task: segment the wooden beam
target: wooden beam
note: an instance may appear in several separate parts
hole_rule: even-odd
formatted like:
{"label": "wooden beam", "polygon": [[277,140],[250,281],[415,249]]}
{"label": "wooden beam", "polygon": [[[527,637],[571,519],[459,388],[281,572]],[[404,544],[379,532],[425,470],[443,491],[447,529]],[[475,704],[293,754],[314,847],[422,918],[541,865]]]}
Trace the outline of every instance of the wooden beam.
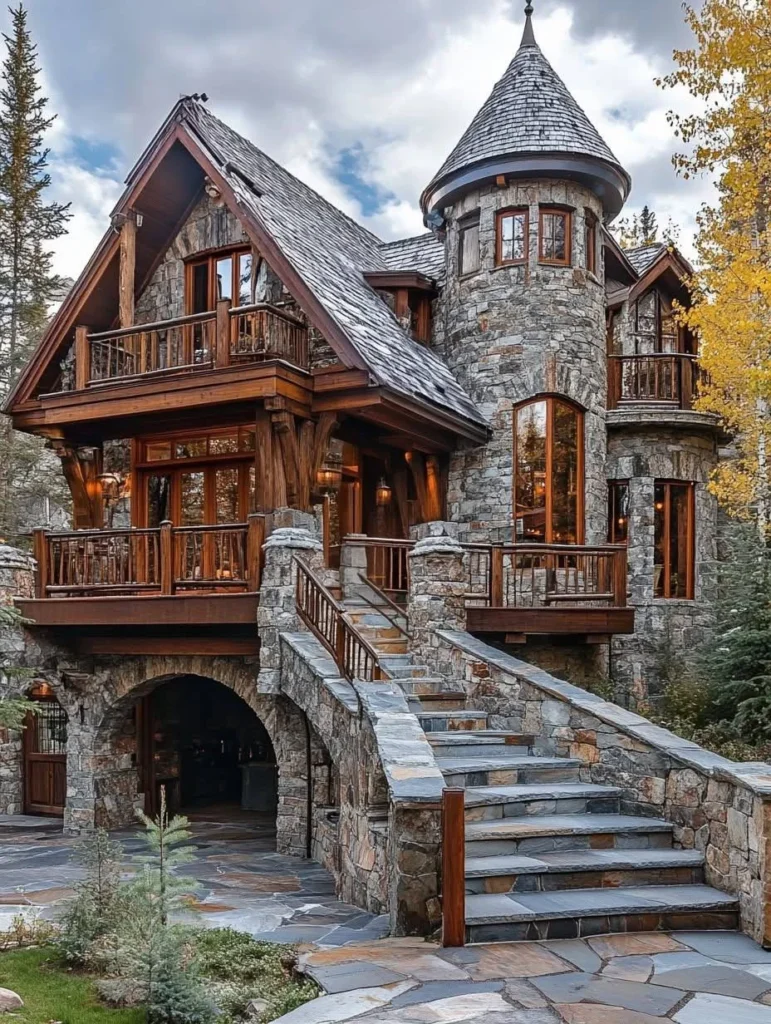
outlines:
{"label": "wooden beam", "polygon": [[214,364],[216,368],[223,368],[230,365],[231,326],[229,310],[231,304],[229,299],[219,299],[216,304],[215,347],[215,355]]}
{"label": "wooden beam", "polygon": [[137,229],[136,218],[133,211],[128,211],[120,230],[119,271],[119,328],[133,327],[135,314],[136,260],[136,233]]}
{"label": "wooden beam", "polygon": [[466,613],[468,631],[477,634],[493,633],[504,634],[519,633],[527,635],[558,635],[576,637],[600,634],[604,636],[634,633],[634,609],[589,607],[557,608],[480,608],[468,607]]}
{"label": "wooden beam", "polygon": [[74,639],[73,645],[78,654],[99,655],[226,655],[253,656],[259,654],[260,644],[258,639],[235,637],[208,636],[156,637],[140,636],[130,637],[122,636],[79,636]]}
{"label": "wooden beam", "polygon": [[80,392],[87,388],[90,377],[90,346],[88,336],[88,326],[80,325],[75,328],[75,389]]}
{"label": "wooden beam", "polygon": [[16,604],[24,616],[34,625],[70,629],[86,626],[103,626],[117,628],[128,626],[162,627],[172,625],[185,626],[254,625],[259,599],[257,594],[201,594],[162,596],[78,597],[17,600]]}
{"label": "wooden beam", "polygon": [[99,476],[101,469],[101,450],[97,449],[93,460],[88,461],[83,458],[75,446],[62,440],[54,439],[51,443],[51,449],[61,460],[62,470],[71,493],[73,502],[73,521],[76,529],[102,528],[103,524],[103,506]]}
{"label": "wooden beam", "polygon": [[430,509],[426,480],[425,460],[423,454],[419,452],[413,451],[406,453],[405,457],[412,473],[417,496],[420,520],[423,523],[432,521],[429,517]]}
{"label": "wooden beam", "polygon": [[464,789],[444,789],[442,796],[442,945],[446,948],[464,947],[466,930],[465,913],[465,794]]}
{"label": "wooden beam", "polygon": [[256,484],[256,503],[257,511],[264,512],[272,512],[276,507],[273,442],[273,433],[269,415],[261,408],[257,412],[256,423],[255,462]]}
{"label": "wooden beam", "polygon": [[290,413],[285,411],[271,412],[271,420],[274,432],[279,442],[286,482],[287,498],[288,506],[292,508],[305,508],[299,505],[301,487],[299,478],[300,474],[300,459],[295,428],[294,416]]}
{"label": "wooden beam", "polygon": [[407,469],[405,465],[393,471],[392,476],[393,489],[396,508],[402,531],[402,536],[406,538],[409,536],[409,517],[408,494]]}

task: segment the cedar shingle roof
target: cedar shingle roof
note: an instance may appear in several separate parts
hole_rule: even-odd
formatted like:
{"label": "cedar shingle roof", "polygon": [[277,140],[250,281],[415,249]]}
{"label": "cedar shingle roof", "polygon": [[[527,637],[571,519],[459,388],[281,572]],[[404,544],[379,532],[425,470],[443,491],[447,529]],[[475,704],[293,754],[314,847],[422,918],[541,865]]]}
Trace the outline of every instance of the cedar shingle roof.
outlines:
{"label": "cedar shingle roof", "polygon": [[430,192],[433,186],[449,175],[484,161],[511,155],[546,153],[590,156],[612,164],[623,171],[619,162],[536,44],[529,17],[522,45],[506,71],[426,190]]}
{"label": "cedar shingle roof", "polygon": [[488,423],[439,357],[407,335],[388,307],[363,278],[364,271],[399,269],[408,265],[397,262],[413,249],[423,262],[431,250],[427,242],[412,246],[413,240],[388,245],[366,230],[217,118],[198,102],[187,100],[180,104],[179,119],[190,128],[228,181],[240,202],[259,219],[330,317],[334,319],[370,371],[375,382],[406,396],[444,408],[479,425]]}

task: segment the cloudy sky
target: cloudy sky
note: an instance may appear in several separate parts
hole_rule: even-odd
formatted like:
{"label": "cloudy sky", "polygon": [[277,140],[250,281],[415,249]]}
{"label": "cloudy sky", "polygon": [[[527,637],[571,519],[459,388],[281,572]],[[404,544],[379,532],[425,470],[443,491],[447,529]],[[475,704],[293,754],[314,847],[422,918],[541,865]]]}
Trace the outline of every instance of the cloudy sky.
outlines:
{"label": "cloudy sky", "polygon": [[[69,235],[57,244],[57,270],[75,277],[103,232],[127,171],[179,95],[206,91],[211,109],[320,192],[386,239],[422,232],[417,196],[449,152],[514,55],[522,33],[524,0],[295,0],[119,0],[26,0],[52,109],[60,115],[51,136],[51,172],[57,199],[71,201],[74,214]],[[689,97],[658,90],[653,79],[671,66],[672,48],[690,43],[679,0],[534,0],[536,36],[543,50],[633,177],[634,187],[629,213],[649,203],[664,225],[670,216],[681,225],[686,250],[696,208],[710,192],[708,182],[679,182],[669,162],[676,145],[665,119],[668,108],[688,109]]]}

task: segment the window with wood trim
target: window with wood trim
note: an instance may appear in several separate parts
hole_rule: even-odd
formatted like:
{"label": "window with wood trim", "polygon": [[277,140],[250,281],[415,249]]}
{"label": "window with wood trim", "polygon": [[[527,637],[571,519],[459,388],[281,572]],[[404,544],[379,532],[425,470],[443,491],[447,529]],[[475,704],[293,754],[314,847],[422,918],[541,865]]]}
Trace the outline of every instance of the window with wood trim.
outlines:
{"label": "window with wood trim", "polygon": [[525,208],[500,211],[497,215],[496,226],[496,265],[524,264],[527,260],[529,245],[529,211]]}
{"label": "window with wood trim", "polygon": [[629,482],[624,480],[609,481],[608,483],[608,539],[609,543],[626,545],[628,541],[629,517]]}
{"label": "window with wood trim", "polygon": [[459,221],[458,264],[458,271],[460,277],[479,271],[481,265],[480,246],[480,221],[479,212],[468,216]]}
{"label": "window with wood trim", "polygon": [[192,258],[186,265],[186,313],[191,314],[215,310],[218,299],[228,299],[232,308],[251,304],[253,292],[253,262],[251,249],[241,247],[236,249],[216,251],[201,258]]}
{"label": "window with wood trim", "polygon": [[596,275],[597,271],[597,229],[598,221],[592,210],[585,210],[584,227],[585,257],[586,268],[588,272]]}
{"label": "window with wood trim", "polygon": [[569,266],[571,262],[571,244],[572,216],[569,211],[549,208],[541,208],[540,213],[539,238],[539,262],[555,265]]}
{"label": "window with wood trim", "polygon": [[656,481],[654,492],[654,597],[668,599],[693,599],[695,578],[695,487],[693,483],[665,481]]}
{"label": "window with wood trim", "polygon": [[514,499],[517,540],[538,543],[583,543],[584,451],[583,413],[573,405],[556,397],[549,397],[532,401],[516,408],[514,414]]}

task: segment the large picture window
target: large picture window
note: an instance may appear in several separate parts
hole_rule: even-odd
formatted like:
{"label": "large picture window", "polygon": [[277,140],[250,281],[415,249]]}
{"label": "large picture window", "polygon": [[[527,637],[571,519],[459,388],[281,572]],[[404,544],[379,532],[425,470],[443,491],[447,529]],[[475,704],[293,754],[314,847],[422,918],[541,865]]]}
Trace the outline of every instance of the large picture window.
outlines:
{"label": "large picture window", "polygon": [[669,599],[694,599],[695,556],[694,529],[695,491],[693,483],[655,481],[654,497],[654,597]]}
{"label": "large picture window", "polygon": [[583,542],[583,414],[574,406],[557,398],[550,397],[531,402],[517,408],[514,415],[514,500],[517,540],[530,542],[574,544]]}

